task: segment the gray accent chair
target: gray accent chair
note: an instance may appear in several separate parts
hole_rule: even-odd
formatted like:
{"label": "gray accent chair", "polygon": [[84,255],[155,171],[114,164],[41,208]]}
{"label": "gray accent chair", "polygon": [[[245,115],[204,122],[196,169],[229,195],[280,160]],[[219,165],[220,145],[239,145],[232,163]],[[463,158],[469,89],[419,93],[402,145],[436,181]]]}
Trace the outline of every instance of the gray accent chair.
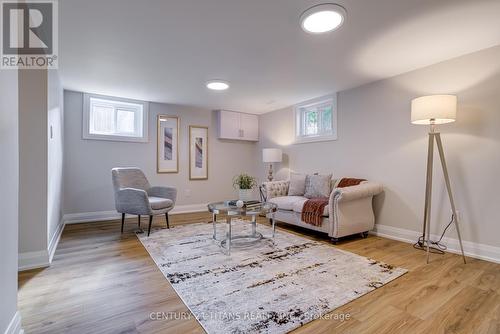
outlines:
{"label": "gray accent chair", "polygon": [[129,168],[112,168],[112,178],[114,190],[116,210],[122,214],[121,232],[123,233],[125,214],[129,214],[138,215],[138,224],[140,229],[140,215],[149,215],[148,237],[150,235],[151,227],[154,214],[155,215],[165,214],[168,229],[169,227],[169,221],[168,212],[174,208],[177,194],[177,189],[172,187],[151,186],[143,172],[138,168],[131,167]]}

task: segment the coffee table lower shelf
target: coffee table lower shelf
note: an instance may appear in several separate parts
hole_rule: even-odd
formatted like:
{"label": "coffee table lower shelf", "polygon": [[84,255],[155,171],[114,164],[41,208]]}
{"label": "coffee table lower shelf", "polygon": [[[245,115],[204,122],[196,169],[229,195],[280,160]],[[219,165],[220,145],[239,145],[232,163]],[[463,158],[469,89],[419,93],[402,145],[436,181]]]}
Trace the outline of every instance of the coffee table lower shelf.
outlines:
{"label": "coffee table lower shelf", "polygon": [[[274,239],[275,233],[275,222],[273,218],[269,218],[272,225],[272,235],[270,238],[264,237],[262,233],[258,232],[256,226],[256,216],[252,216],[251,225],[252,223],[252,233],[248,234],[242,234],[232,235],[232,218],[235,216],[227,216],[226,221],[227,226],[226,237],[220,241],[220,246],[225,250],[227,255],[230,255],[232,246],[236,247],[238,243],[233,242],[236,240],[246,239],[249,240],[245,244],[258,242],[263,239]],[[213,214],[213,218],[212,222],[213,226],[213,239],[217,242],[217,234],[216,225],[217,223],[215,214]]]}

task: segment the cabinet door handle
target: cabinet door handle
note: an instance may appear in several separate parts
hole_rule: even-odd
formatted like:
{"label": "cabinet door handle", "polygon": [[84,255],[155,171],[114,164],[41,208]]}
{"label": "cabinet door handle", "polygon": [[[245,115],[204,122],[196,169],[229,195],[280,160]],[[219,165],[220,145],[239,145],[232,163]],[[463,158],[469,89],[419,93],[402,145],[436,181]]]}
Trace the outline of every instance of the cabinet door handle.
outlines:
{"label": "cabinet door handle", "polygon": [[244,130],[243,129],[239,130],[241,131],[241,137],[244,137]]}

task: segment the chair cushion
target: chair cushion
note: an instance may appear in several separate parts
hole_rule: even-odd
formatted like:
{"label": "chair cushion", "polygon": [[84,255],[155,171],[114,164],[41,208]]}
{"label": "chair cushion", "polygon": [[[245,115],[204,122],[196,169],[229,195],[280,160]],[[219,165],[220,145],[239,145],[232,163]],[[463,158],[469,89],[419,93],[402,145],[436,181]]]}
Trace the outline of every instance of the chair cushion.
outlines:
{"label": "chair cushion", "polygon": [[165,209],[170,207],[173,206],[173,201],[169,199],[151,196],[149,198],[148,196],[149,202],[150,204],[152,209],[155,210]]}
{"label": "chair cushion", "polygon": [[268,198],[268,202],[278,205],[278,209],[292,211],[293,209],[294,204],[298,201],[300,202],[307,199],[302,196],[283,196],[279,197],[276,197],[269,199]]}
{"label": "chair cushion", "polygon": [[[294,202],[293,207],[293,211],[299,213],[301,213],[303,209],[303,207],[308,198],[303,197],[303,198]],[[324,217],[328,217],[329,215],[329,209],[328,205],[324,207],[323,215]]]}

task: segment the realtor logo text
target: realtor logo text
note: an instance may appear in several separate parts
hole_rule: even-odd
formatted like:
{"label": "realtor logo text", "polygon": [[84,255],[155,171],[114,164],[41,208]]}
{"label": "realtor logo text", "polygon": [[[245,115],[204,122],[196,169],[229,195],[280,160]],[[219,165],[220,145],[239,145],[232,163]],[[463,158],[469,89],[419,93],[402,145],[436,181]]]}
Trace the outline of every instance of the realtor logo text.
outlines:
{"label": "realtor logo text", "polygon": [[21,2],[9,0],[3,0],[1,3],[1,18],[2,22],[1,27],[1,57],[0,68],[4,69],[57,68],[58,64],[58,40],[57,36],[58,30],[57,1],[53,0],[45,0]]}

